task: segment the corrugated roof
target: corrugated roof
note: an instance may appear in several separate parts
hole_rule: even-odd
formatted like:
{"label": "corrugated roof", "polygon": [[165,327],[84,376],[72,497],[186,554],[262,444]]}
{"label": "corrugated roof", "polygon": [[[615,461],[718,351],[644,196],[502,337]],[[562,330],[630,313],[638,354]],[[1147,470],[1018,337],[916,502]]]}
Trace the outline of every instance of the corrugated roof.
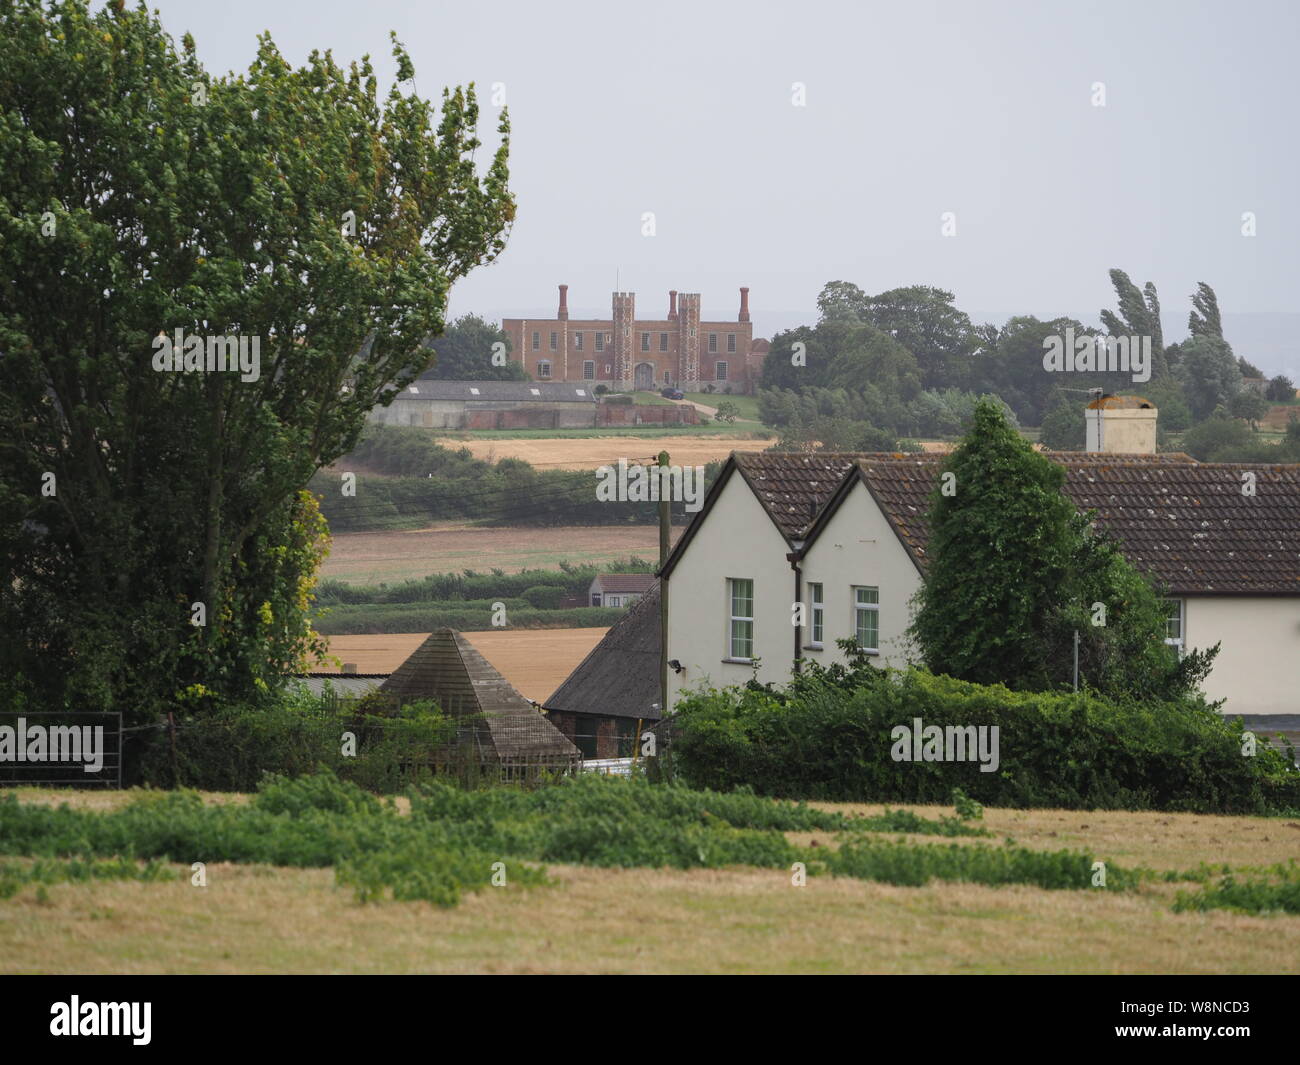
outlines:
{"label": "corrugated roof", "polygon": [[447,715],[472,720],[481,746],[501,757],[554,756],[579,756],[578,750],[456,630],[445,628],[434,631],[383,684],[379,690],[395,695],[403,702],[432,698]]}
{"label": "corrugated roof", "polygon": [[658,720],[661,712],[654,707],[660,697],[660,605],[659,586],[656,580],[650,589],[612,627],[548,700],[543,705],[549,710],[644,719],[648,722]]}
{"label": "corrugated roof", "polygon": [[490,381],[456,381],[421,378],[395,396],[394,402],[401,401],[428,400],[478,402],[560,402],[595,403],[598,399],[591,390],[595,383]]}

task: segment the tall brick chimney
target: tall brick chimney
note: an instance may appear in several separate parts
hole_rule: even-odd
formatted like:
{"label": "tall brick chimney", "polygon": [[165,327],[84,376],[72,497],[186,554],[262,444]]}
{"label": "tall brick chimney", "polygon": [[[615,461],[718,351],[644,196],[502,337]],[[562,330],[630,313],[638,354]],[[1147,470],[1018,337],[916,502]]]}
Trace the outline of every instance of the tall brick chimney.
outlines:
{"label": "tall brick chimney", "polygon": [[676,321],[678,316],[677,311],[677,290],[670,290],[669,295],[669,302],[668,321]]}
{"label": "tall brick chimney", "polygon": [[569,316],[567,304],[567,298],[568,284],[559,284],[559,304],[557,316],[558,320],[568,320]]}
{"label": "tall brick chimney", "polygon": [[738,322],[750,322],[750,316],[748,304],[749,287],[740,287],[740,308],[738,318]]}

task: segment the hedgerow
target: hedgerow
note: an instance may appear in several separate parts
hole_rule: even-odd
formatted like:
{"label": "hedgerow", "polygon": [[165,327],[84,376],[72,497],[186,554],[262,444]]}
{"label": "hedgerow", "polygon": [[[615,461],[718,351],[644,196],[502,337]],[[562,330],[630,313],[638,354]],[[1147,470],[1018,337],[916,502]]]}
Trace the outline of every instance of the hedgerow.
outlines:
{"label": "hedgerow", "polygon": [[[835,678],[803,677],[783,688],[704,689],[679,702],[672,724],[670,759],[663,761],[675,777],[692,786],[726,790],[747,784],[763,795],[819,800],[927,803],[944,802],[956,786],[981,803],[1007,807],[1053,807],[1083,809],[1159,809],[1227,813],[1267,813],[1300,808],[1300,775],[1287,751],[1258,742],[1252,756],[1241,723],[1192,700],[1170,703],[1107,699],[1090,692],[1039,693],[959,681],[921,671],[870,671]],[[978,761],[894,761],[892,730],[920,718],[924,725],[999,728],[999,764],[994,772],[983,772]]]}

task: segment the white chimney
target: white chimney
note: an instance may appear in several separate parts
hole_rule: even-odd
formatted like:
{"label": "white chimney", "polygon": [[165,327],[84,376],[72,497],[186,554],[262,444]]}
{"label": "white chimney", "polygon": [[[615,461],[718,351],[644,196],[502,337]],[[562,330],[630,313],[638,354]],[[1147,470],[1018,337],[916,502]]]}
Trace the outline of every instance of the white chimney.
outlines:
{"label": "white chimney", "polygon": [[1141,397],[1105,394],[1090,402],[1085,410],[1086,424],[1086,452],[1093,453],[1136,454],[1156,454],[1156,431],[1158,411],[1151,402]]}

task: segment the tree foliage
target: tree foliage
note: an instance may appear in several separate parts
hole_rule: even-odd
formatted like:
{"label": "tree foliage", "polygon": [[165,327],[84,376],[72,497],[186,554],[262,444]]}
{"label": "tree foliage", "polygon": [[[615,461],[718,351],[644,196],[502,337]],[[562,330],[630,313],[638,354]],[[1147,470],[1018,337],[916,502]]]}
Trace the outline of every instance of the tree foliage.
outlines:
{"label": "tree foliage", "polygon": [[953,475],[951,494],[943,494],[941,478],[931,499],[928,565],[911,631],[928,669],[964,680],[1028,690],[1050,690],[1071,683],[1074,634],[1079,632],[1081,682],[1107,694],[1172,699],[1192,694],[1208,672],[1215,651],[1191,653],[1180,661],[1164,641],[1165,608],[1151,585],[1123,557],[1112,540],[1091,530],[1089,516],[1079,513],[1063,492],[1064,468],[1037,454],[1011,429],[995,406],[982,402],[975,412],[974,424],[944,468]]}
{"label": "tree foliage", "polygon": [[[509,358],[510,343],[508,334],[496,324],[488,322],[476,315],[467,314],[447,325],[442,334],[426,341],[435,354],[433,366],[421,376],[432,379],[466,381],[471,380],[505,380],[522,381],[531,379],[520,362]],[[507,356],[503,365],[493,362],[494,350]]]}
{"label": "tree foliage", "polygon": [[[500,252],[515,208],[507,186],[508,121],[483,177],[476,170],[478,105],[472,87],[444,91],[440,107],[395,88],[382,97],[368,58],[342,69],[327,52],[293,68],[265,35],[246,74],[217,77],[204,70],[190,37],[178,48],[152,13],[115,3],[92,14],[85,0],[13,0],[0,13],[0,381],[0,627],[6,632],[0,672],[11,699],[29,696],[44,705],[145,714],[173,706],[181,693],[251,698],[270,686],[311,639],[298,618],[321,532],[313,508],[299,492],[316,470],[351,450],[370,408],[418,377],[431,356],[420,340],[441,330],[451,283]],[[260,368],[254,374],[157,370],[155,338],[176,332],[198,339],[240,336],[260,341]],[[394,42],[401,82],[414,78],[409,56]],[[194,626],[193,603],[203,604],[207,623]]]}

